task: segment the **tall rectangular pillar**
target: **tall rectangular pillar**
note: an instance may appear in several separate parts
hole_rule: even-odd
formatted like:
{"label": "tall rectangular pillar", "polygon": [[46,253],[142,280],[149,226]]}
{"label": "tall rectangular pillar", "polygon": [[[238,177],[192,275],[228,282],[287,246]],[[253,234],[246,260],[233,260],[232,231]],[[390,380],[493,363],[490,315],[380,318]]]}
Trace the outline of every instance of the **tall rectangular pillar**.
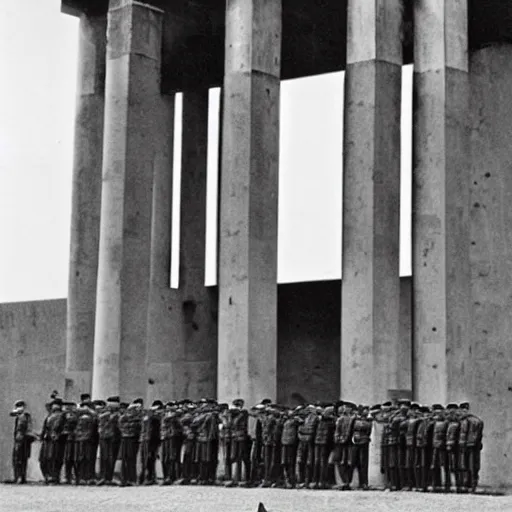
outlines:
{"label": "tall rectangular pillar", "polygon": [[416,399],[428,403],[464,399],[464,363],[468,354],[465,348],[469,341],[469,305],[470,295],[468,202],[469,198],[469,145],[468,112],[469,105],[467,0],[422,0],[414,3],[414,108],[413,148],[414,160],[413,185],[413,291],[414,394]]}
{"label": "tall rectangular pillar", "polygon": [[345,88],[343,162],[343,235],[341,325],[341,397],[367,403],[384,400],[390,389],[396,389],[399,354],[399,320],[400,298],[399,263],[400,161],[400,140],[403,6],[401,0],[348,0],[347,63],[345,74]]}
{"label": "tall rectangular pillar", "polygon": [[68,284],[67,313],[66,367],[65,376],[65,398],[77,400],[82,393],[91,391],[93,356],[99,236],[100,224],[103,138],[107,16],[93,16],[81,15],[79,25],[79,41],[77,97],[75,122],[74,155],[71,210],[70,261]]}
{"label": "tall rectangular pillar", "polygon": [[281,0],[228,0],[226,7],[226,31],[221,183],[220,202],[218,399],[230,400],[241,395],[250,405],[264,397],[276,399],[277,331],[277,242],[280,66],[281,60]]}
{"label": "tall rectangular pillar", "polygon": [[172,140],[169,130],[169,118],[173,116],[171,108],[160,92],[162,32],[162,11],[144,3],[133,0],[111,0],[109,4],[102,201],[92,393],[96,398],[119,393],[124,400],[145,395],[147,386],[146,367],[147,320],[150,272],[151,226],[153,178],[161,166],[168,169],[171,164],[169,146]]}
{"label": "tall rectangular pillar", "polygon": [[170,184],[172,177],[168,172],[159,178],[155,175],[155,190],[153,210],[151,293],[149,316],[148,361],[148,399],[165,397],[170,399],[214,397],[216,393],[216,328],[214,315],[215,297],[211,289],[205,288],[206,201],[209,95],[208,88],[183,91],[181,188],[180,215],[180,248],[179,289],[171,289],[169,283],[170,246],[172,193]]}

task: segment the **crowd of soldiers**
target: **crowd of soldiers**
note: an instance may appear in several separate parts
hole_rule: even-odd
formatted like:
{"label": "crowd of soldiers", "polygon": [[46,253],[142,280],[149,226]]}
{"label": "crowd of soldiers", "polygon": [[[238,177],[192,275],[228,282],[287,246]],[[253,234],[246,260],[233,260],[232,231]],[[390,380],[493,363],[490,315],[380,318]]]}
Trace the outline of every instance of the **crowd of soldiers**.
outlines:
{"label": "crowd of soldiers", "polygon": [[[39,462],[46,484],[62,483],[80,485],[113,485],[115,462],[121,460],[120,486],[151,485],[157,482],[156,464],[160,461],[164,485],[177,484],[209,485],[219,483],[218,470],[219,458],[225,467],[220,482],[227,486],[251,486],[350,490],[357,471],[359,489],[368,489],[369,448],[374,424],[381,426],[381,470],[387,490],[397,490],[474,492],[478,482],[483,425],[482,420],[470,412],[469,403],[425,406],[403,399],[370,407],[340,400],[334,403],[315,403],[291,408],[275,404],[266,399],[249,409],[244,408],[244,401],[236,398],[231,405],[208,399],[164,402],[156,400],[146,409],[141,398],[123,404],[118,397],[92,401],[90,395],[84,393],[79,404],[62,401],[55,391],[47,405],[48,414],[38,435],[32,432],[30,416],[23,401],[17,401],[11,415],[15,417],[13,460],[14,482],[25,483],[30,448],[35,439],[41,442]],[[99,472],[96,471],[99,447]]]}

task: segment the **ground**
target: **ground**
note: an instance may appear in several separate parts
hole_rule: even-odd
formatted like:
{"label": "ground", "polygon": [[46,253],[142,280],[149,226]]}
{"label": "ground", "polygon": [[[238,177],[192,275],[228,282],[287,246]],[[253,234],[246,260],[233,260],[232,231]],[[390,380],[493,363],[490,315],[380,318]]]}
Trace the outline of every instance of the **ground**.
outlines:
{"label": "ground", "polygon": [[268,512],[333,512],[337,511],[360,512],[411,512],[439,512],[455,512],[473,510],[481,512],[512,512],[512,495],[498,497],[494,496],[425,494],[407,492],[389,493],[374,491],[365,492],[359,491],[342,492],[338,491],[285,490],[275,489],[228,489],[217,487],[137,487],[129,488],[107,487],[47,487],[43,485],[28,485],[24,486],[0,485],[0,510],[8,512],[94,512],[99,511],[132,512],[257,512],[259,502],[263,503]]}

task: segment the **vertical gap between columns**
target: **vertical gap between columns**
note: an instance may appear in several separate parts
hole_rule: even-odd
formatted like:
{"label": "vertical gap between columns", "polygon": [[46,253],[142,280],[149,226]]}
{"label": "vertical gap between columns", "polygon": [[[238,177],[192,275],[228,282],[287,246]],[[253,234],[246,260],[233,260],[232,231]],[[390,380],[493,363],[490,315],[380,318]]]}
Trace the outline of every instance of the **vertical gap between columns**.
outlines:
{"label": "vertical gap between columns", "polygon": [[218,237],[217,239],[218,227],[218,213],[219,156],[220,110],[220,87],[209,89],[208,130],[207,155],[207,189],[206,222],[205,265],[205,286],[217,286]]}
{"label": "vertical gap between columns", "polygon": [[181,192],[182,132],[183,108],[183,94],[178,92],[175,96],[174,138],[173,143],[174,150],[173,153],[173,173],[172,196],[172,228],[171,239],[170,288],[175,289],[179,289],[180,251],[180,214]]}

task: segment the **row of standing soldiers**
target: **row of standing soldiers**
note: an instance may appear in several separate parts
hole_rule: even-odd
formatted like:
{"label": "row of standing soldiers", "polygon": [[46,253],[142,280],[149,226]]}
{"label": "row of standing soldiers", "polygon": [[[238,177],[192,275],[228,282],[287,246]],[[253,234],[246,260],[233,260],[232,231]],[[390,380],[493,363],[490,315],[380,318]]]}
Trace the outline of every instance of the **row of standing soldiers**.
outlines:
{"label": "row of standing soldiers", "polygon": [[[242,399],[234,400],[231,406],[207,399],[196,402],[185,400],[163,403],[156,399],[148,409],[144,409],[142,399],[122,404],[118,397],[93,401],[84,393],[79,404],[64,402],[55,395],[47,405],[48,411],[40,435],[31,434],[30,417],[23,402],[17,402],[11,415],[16,417],[13,457],[15,481],[25,482],[27,461],[31,444],[36,438],[41,441],[39,463],[46,483],[60,483],[63,467],[65,483],[100,485],[113,484],[115,462],[121,459],[121,486],[156,484],[156,462],[160,459],[164,485],[193,483],[212,484],[217,481],[219,457],[224,461],[223,483],[228,486],[241,485],[350,489],[355,471],[360,489],[368,489],[369,446],[374,423],[382,423],[381,468],[388,489],[450,490],[453,472],[457,491],[474,490],[477,486],[483,424],[480,419],[469,412],[469,404],[426,407],[404,400],[376,405],[372,407],[341,401],[290,408],[274,404],[267,398],[247,411]],[[95,469],[98,449],[100,462],[98,475]],[[140,462],[137,475],[137,457]]]}

